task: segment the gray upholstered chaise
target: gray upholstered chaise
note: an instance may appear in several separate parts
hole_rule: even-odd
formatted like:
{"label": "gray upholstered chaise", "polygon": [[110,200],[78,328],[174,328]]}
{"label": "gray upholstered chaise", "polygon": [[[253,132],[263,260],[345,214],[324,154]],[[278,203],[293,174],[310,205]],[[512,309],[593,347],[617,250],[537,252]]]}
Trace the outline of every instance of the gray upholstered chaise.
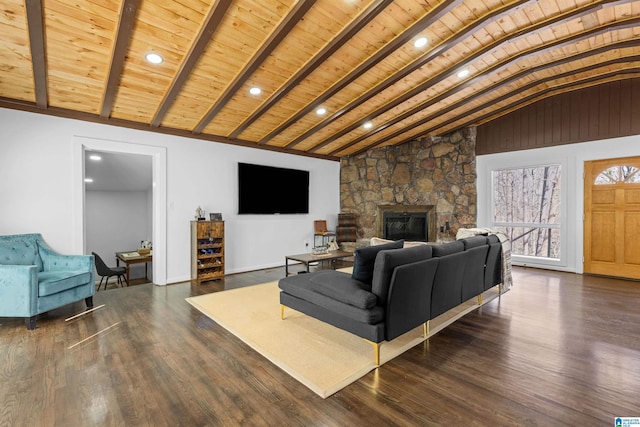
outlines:
{"label": "gray upholstered chaise", "polygon": [[425,325],[425,335],[430,320],[469,299],[478,296],[481,303],[481,293],[501,282],[501,258],[500,243],[495,236],[477,236],[441,245],[426,245],[404,248],[402,241],[355,250],[354,270],[352,274],[331,270],[290,276],[279,281],[282,316],[284,320],[284,308],[289,307],[359,336],[374,345],[376,364],[379,364],[379,344],[391,340],[421,325]]}

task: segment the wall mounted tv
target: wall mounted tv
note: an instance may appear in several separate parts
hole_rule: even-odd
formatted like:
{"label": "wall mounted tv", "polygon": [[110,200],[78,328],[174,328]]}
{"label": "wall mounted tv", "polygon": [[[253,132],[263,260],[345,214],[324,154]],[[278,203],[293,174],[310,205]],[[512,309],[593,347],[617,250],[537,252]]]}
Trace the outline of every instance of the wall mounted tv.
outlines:
{"label": "wall mounted tv", "polygon": [[238,214],[304,214],[309,213],[309,171],[242,163],[238,163],[238,181],[239,195]]}

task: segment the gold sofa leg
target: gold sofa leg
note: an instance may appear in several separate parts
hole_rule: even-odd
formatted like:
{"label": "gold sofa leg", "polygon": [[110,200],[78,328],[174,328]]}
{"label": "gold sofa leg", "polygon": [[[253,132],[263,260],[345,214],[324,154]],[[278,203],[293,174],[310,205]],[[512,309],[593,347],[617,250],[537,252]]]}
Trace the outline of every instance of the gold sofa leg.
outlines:
{"label": "gold sofa leg", "polygon": [[376,343],[365,339],[363,340],[373,346],[374,352],[374,358],[376,367],[380,367],[380,343]]}
{"label": "gold sofa leg", "polygon": [[429,337],[430,321],[430,320],[423,324],[423,331],[424,337],[425,339]]}
{"label": "gold sofa leg", "polygon": [[477,298],[478,298],[478,305],[481,306],[482,304],[483,299],[482,294],[479,294]]}
{"label": "gold sofa leg", "polygon": [[281,305],[281,320],[284,320],[285,318],[284,314],[285,310],[285,305]]}

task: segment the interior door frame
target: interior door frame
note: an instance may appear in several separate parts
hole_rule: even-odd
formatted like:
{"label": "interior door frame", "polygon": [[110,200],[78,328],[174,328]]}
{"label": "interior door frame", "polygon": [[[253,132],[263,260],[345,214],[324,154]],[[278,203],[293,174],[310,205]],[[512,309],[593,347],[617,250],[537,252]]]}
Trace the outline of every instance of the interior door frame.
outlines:
{"label": "interior door frame", "polygon": [[74,229],[73,244],[75,250],[82,253],[86,252],[86,232],[84,166],[85,150],[96,150],[105,152],[146,155],[151,157],[152,163],[152,217],[153,261],[152,266],[154,285],[167,285],[167,214],[166,210],[167,192],[166,148],[127,142],[102,139],[73,135],[73,181],[74,185],[73,194]]}

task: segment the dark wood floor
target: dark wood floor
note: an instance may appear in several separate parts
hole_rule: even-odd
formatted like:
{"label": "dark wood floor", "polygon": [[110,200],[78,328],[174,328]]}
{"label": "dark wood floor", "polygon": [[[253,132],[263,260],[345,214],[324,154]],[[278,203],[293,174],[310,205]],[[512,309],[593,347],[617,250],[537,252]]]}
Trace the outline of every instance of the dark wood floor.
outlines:
{"label": "dark wood floor", "polygon": [[283,276],[283,268],[227,276],[224,281],[197,286],[189,283],[166,286],[141,285],[98,292],[94,301],[106,307],[66,323],[65,318],[84,309],[80,303],[58,309],[40,317],[36,331],[27,331],[21,319],[0,318],[0,426],[81,426],[330,425],[390,425],[583,426],[612,425],[615,416],[640,416],[640,283],[635,282],[523,268],[514,268],[514,288],[499,300],[494,300],[326,400],[320,398],[185,302],[188,296],[274,280]]}

